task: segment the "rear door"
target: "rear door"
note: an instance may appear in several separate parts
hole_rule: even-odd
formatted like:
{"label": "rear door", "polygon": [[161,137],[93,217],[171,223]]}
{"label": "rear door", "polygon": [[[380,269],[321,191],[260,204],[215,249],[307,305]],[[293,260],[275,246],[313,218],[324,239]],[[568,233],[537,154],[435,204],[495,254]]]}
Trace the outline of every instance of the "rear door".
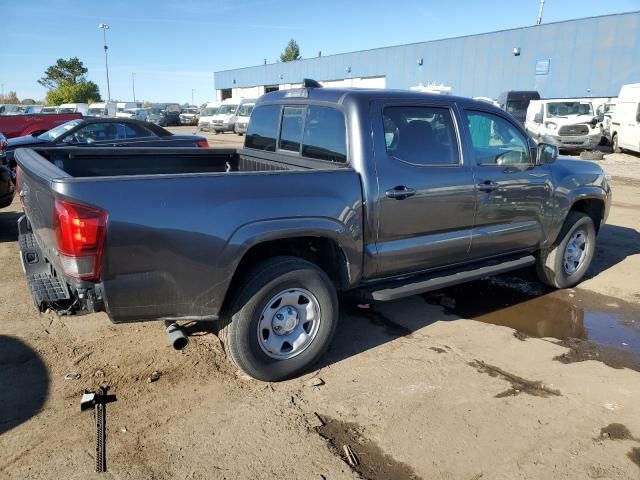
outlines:
{"label": "rear door", "polygon": [[473,173],[476,185],[476,215],[470,257],[474,259],[489,257],[514,251],[536,248],[546,238],[545,229],[552,219],[552,178],[548,165],[536,165],[530,149],[529,138],[510,118],[491,111],[484,111],[474,106],[474,110],[465,110],[466,120],[464,127],[468,131],[469,151],[474,158]]}
{"label": "rear door", "polygon": [[377,252],[379,277],[429,269],[464,261],[469,250],[474,217],[475,193],[471,167],[464,161],[460,144],[454,104],[446,100],[418,100],[409,101],[375,101],[372,106],[375,158],[379,188],[377,203],[378,220]]}

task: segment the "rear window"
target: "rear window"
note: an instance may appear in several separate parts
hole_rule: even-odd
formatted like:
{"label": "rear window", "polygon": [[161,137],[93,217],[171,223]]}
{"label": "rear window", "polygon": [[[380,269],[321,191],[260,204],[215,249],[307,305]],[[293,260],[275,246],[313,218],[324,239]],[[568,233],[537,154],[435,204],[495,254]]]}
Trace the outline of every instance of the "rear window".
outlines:
{"label": "rear window", "polygon": [[245,147],[259,150],[275,152],[276,148],[280,113],[280,105],[268,105],[255,108],[252,113],[246,135]]}
{"label": "rear window", "polygon": [[282,117],[282,121],[279,144],[279,149],[295,152],[299,152],[302,135],[305,109],[302,107],[284,107]]}

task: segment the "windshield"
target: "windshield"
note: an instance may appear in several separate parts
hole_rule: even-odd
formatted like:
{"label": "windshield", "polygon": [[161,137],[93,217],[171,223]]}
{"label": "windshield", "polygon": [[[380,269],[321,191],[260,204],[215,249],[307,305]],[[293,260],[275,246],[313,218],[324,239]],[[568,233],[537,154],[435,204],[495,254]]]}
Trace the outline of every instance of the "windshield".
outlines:
{"label": "windshield", "polygon": [[245,117],[250,115],[253,109],[253,105],[242,105],[238,110],[237,115]]}
{"label": "windshield", "polygon": [[93,108],[89,108],[88,110],[88,114],[91,115],[100,115],[104,114],[104,108],[99,108],[95,107]]}
{"label": "windshield", "polygon": [[205,108],[201,114],[201,116],[205,117],[212,116],[216,114],[218,110],[217,108]]}
{"label": "windshield", "polygon": [[236,105],[226,104],[228,105],[223,105],[218,109],[217,113],[218,115],[223,114],[234,114],[237,108],[237,105]]}
{"label": "windshield", "polygon": [[80,119],[67,122],[52,129],[38,136],[37,138],[50,141],[56,140],[64,134],[83,122]]}
{"label": "windshield", "polygon": [[566,117],[570,115],[589,115],[593,116],[593,109],[591,103],[581,102],[554,102],[546,104],[547,117]]}
{"label": "windshield", "polygon": [[152,115],[164,115],[166,112],[166,110],[159,108],[152,108],[148,111]]}
{"label": "windshield", "polygon": [[183,108],[181,113],[190,114],[196,114],[197,112],[197,108]]}
{"label": "windshield", "polygon": [[76,111],[76,109],[74,108],[60,108],[58,111],[58,113],[75,113]]}

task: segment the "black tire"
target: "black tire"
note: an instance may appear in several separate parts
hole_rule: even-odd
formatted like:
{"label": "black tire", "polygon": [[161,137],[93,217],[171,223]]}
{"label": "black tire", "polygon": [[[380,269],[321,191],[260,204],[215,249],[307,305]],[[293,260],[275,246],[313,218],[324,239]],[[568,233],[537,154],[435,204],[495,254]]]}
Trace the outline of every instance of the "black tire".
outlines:
{"label": "black tire", "polygon": [[614,135],[613,135],[611,143],[612,143],[612,148],[614,153],[621,153],[624,151],[619,147],[617,134],[616,134]]}
{"label": "black tire", "polygon": [[[222,316],[219,333],[219,337],[229,358],[247,375],[262,381],[278,381],[293,377],[305,371],[325,353],[335,333],[338,321],[338,300],[335,288],[326,274],[314,264],[296,257],[281,256],[272,258],[260,264],[246,275],[246,279],[231,302],[230,307]],[[314,296],[319,306],[319,323],[316,335],[304,350],[290,358],[280,359],[267,355],[261,346],[258,334],[258,326],[263,312],[269,302],[280,293],[289,289],[305,289]]]}
{"label": "black tire", "polygon": [[[590,266],[596,248],[596,233],[593,221],[588,215],[580,212],[570,211],[556,241],[552,246],[539,252],[536,264],[538,277],[543,283],[554,288],[571,288],[581,281]],[[581,229],[586,235],[585,257],[574,272],[568,273],[564,265],[564,254],[568,244],[574,234]]]}

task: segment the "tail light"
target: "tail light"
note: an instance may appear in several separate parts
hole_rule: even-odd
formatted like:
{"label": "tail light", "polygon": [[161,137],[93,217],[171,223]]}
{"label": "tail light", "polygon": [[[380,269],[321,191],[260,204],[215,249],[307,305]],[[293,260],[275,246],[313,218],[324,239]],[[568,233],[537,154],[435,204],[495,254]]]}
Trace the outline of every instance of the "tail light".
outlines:
{"label": "tail light", "polygon": [[56,199],[55,204],[53,223],[57,244],[59,256],[64,271],[67,275],[84,280],[97,280],[100,275],[107,219],[107,213],[101,210],[69,202],[64,200]]}
{"label": "tail light", "polygon": [[207,139],[199,139],[201,140],[197,140],[196,145],[197,147],[204,148],[208,148],[209,146]]}

